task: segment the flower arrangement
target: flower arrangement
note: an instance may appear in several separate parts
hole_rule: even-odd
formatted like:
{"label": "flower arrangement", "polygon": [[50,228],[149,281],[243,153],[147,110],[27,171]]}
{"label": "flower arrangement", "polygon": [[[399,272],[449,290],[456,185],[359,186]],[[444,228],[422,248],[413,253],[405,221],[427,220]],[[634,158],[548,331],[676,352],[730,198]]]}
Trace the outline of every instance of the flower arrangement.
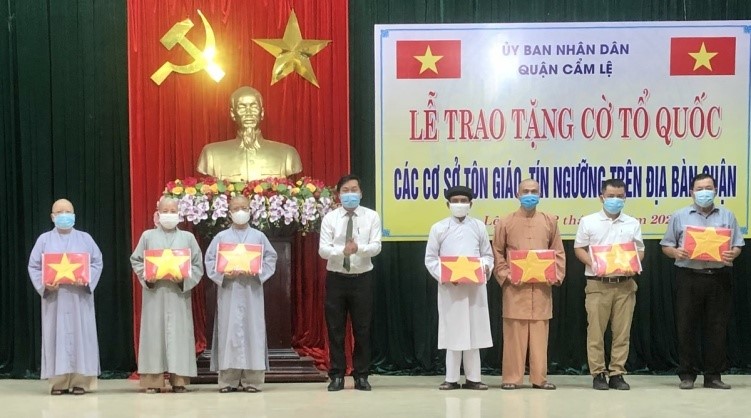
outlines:
{"label": "flower arrangement", "polygon": [[230,222],[228,205],[231,198],[240,193],[249,199],[251,217],[250,222],[251,226],[272,235],[290,235],[296,232],[306,233],[319,231],[322,217],[335,207],[334,193],[332,188],[325,186],[323,182],[309,177],[303,177],[296,181],[285,178],[269,178],[244,182],[232,182],[211,177],[197,178],[189,177],[168,182],[163,194],[178,199],[178,211],[181,221],[185,220],[197,226],[202,235],[209,236],[228,226]]}

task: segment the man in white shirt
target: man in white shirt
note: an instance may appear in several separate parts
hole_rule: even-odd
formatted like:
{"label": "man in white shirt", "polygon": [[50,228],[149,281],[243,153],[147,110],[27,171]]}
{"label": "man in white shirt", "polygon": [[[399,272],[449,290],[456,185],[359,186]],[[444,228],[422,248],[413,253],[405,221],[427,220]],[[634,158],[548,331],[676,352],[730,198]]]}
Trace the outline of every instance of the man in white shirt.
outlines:
{"label": "man in white shirt", "polygon": [[337,190],[342,206],[330,212],[323,218],[320,232],[319,255],[328,261],[327,268],[325,312],[329,342],[330,361],[329,376],[331,380],[328,391],[338,391],[344,388],[344,376],[346,369],[346,361],[344,349],[345,328],[348,314],[351,320],[355,341],[353,354],[355,389],[367,391],[372,390],[368,380],[370,361],[370,330],[372,311],[372,285],[371,272],[373,268],[371,258],[379,254],[381,250],[382,227],[379,215],[373,210],[360,206],[361,193],[359,177],[350,174],[341,178],[337,184]]}
{"label": "man in white shirt", "polygon": [[[581,218],[574,243],[576,257],[585,264],[585,275],[587,279],[585,302],[588,322],[587,333],[587,353],[590,372],[593,377],[593,389],[606,390],[610,388],[629,391],[630,387],[624,380],[625,366],[629,351],[631,322],[635,305],[637,286],[633,276],[599,277],[593,273],[593,263],[588,250],[589,245],[608,245],[634,242],[639,259],[643,259],[644,247],[639,220],[622,213],[626,197],[626,184],[618,178],[604,181],[600,198],[604,209]],[[605,364],[604,351],[604,334],[610,321],[612,336],[612,342],[609,371]]]}

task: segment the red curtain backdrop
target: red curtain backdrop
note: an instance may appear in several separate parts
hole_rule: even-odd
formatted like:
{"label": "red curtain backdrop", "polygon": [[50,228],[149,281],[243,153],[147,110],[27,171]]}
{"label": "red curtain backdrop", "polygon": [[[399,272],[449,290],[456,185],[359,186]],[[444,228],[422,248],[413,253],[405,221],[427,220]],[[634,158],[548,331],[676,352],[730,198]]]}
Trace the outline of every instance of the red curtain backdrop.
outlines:
{"label": "red curtain backdrop", "polygon": [[[152,213],[167,181],[198,174],[194,168],[204,144],[235,138],[235,128],[229,117],[229,96],[238,86],[247,85],[257,88],[264,97],[265,118],[261,125],[266,138],[290,144],[298,150],[303,166],[303,174],[324,180],[328,184],[334,184],[339,177],[349,171],[349,140],[347,0],[128,0],[128,45],[131,200],[133,248],[145,229],[153,227]],[[327,367],[327,350],[323,303],[325,287],[325,264],[317,254],[318,238],[315,233],[296,241],[292,295],[293,307],[293,344],[300,354],[313,356],[320,367]],[[303,38],[332,40],[331,44],[310,59],[320,87],[314,86],[294,72],[274,85],[270,85],[275,58],[251,40],[282,37],[292,9],[296,12]],[[160,43],[160,38],[177,22],[190,18],[195,25],[185,36],[200,49],[204,47],[205,30],[197,10],[203,13],[214,31],[218,51],[216,61],[227,74],[218,84],[204,71],[190,75],[172,74],[158,87],[149,77],[167,60],[179,66],[193,61],[180,44],[169,51]],[[193,294],[197,353],[205,348],[203,288],[207,283],[205,278]],[[141,303],[141,285],[133,279],[134,343],[138,348]]]}

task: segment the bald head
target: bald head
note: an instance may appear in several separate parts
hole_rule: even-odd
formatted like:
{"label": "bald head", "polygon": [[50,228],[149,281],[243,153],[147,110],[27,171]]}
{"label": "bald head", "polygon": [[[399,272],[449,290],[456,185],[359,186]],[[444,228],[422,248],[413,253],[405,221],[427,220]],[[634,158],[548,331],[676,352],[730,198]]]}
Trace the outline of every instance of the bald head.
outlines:
{"label": "bald head", "polygon": [[249,204],[250,202],[248,198],[241,194],[233,196],[230,200],[229,205],[228,204],[230,212],[234,212],[240,210],[249,210]]}
{"label": "bald head", "polygon": [[59,199],[53,203],[52,208],[52,214],[63,213],[74,213],[74,208],[72,204],[69,200],[65,199]]}
{"label": "bald head", "polygon": [[159,201],[157,207],[159,213],[178,213],[178,201],[176,198],[169,196],[162,196]]}
{"label": "bald head", "polygon": [[522,181],[519,185],[517,193],[517,197],[519,197],[528,194],[539,194],[539,183],[533,179],[529,178]]}

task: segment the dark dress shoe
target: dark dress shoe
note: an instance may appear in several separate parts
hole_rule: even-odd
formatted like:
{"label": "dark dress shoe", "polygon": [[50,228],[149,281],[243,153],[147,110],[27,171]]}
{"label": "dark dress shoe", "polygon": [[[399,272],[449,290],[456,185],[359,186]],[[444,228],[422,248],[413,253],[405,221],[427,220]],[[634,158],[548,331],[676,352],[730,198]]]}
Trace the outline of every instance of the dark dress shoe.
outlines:
{"label": "dark dress shoe", "polygon": [[343,389],[344,387],[344,378],[342,377],[336,377],[332,378],[330,383],[328,386],[328,391],[339,391]]}
{"label": "dark dress shoe", "polygon": [[368,381],[369,380],[365,377],[360,377],[362,378],[356,378],[354,388],[358,390],[365,391],[371,391],[371,386]]}
{"label": "dark dress shoe", "polygon": [[546,382],[541,385],[538,385],[534,384],[531,386],[535,389],[550,390],[556,390],[557,388],[555,385],[549,382]]}
{"label": "dark dress shoe", "polygon": [[451,382],[445,381],[440,385],[439,386],[439,390],[453,390],[460,389],[461,385],[460,384],[456,382]]}
{"label": "dark dress shoe", "polygon": [[679,388],[684,390],[693,389],[694,387],[694,380],[688,379],[684,379],[680,381]]}
{"label": "dark dress shoe", "polygon": [[719,379],[715,379],[715,380],[706,381],[704,382],[704,386],[705,388],[718,389],[731,389],[731,385],[725,383]]}
{"label": "dark dress shoe", "polygon": [[608,390],[609,388],[608,383],[606,378],[606,374],[603,372],[593,377],[593,389],[598,390]]}
{"label": "dark dress shoe", "polygon": [[625,380],[622,375],[614,375],[616,376],[611,376],[609,382],[609,388],[615,389],[618,390],[630,390],[630,386]]}
{"label": "dark dress shoe", "polygon": [[462,385],[462,389],[477,390],[488,390],[488,386],[485,384],[481,382],[475,382],[468,380]]}

